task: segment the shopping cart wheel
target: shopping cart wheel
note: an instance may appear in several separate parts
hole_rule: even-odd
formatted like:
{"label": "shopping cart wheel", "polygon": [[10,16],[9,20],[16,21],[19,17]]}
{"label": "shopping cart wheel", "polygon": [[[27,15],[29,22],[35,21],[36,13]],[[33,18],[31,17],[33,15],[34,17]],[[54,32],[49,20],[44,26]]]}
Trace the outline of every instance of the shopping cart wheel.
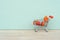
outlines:
{"label": "shopping cart wheel", "polygon": [[38,32],[37,28],[36,30],[35,28],[35,32]]}
{"label": "shopping cart wheel", "polygon": [[39,31],[34,31],[37,32]]}
{"label": "shopping cart wheel", "polygon": [[43,30],[47,31],[45,32],[48,32],[48,29],[47,28]]}
{"label": "shopping cart wheel", "polygon": [[47,32],[48,32],[48,30],[44,30]]}

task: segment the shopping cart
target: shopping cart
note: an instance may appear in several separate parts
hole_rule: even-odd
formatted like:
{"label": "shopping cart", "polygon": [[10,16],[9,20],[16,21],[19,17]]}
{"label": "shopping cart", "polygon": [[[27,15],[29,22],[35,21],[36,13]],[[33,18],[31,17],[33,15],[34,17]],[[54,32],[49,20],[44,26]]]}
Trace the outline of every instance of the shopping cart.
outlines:
{"label": "shopping cart", "polygon": [[54,17],[52,16],[45,16],[42,21],[42,22],[38,19],[33,21],[33,25],[35,26],[35,32],[37,32],[42,28],[43,30],[43,27],[45,31],[48,32],[48,28],[47,28],[49,21]]}

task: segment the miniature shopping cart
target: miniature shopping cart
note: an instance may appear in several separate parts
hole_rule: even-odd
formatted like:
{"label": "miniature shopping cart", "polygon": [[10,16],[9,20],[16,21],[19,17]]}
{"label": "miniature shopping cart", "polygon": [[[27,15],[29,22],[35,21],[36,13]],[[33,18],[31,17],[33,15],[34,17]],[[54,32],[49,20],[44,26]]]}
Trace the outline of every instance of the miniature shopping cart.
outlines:
{"label": "miniature shopping cart", "polygon": [[50,20],[51,18],[52,20],[53,16],[45,16],[41,22],[39,19],[33,21],[33,25],[35,26],[35,32],[39,31],[40,28],[44,28],[45,31],[48,32],[48,28],[47,27]]}

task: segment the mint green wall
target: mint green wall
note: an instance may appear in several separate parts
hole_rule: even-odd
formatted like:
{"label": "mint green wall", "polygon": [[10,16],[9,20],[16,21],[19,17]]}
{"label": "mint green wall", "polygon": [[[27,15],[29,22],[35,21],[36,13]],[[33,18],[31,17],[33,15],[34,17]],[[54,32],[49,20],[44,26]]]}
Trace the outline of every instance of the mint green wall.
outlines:
{"label": "mint green wall", "polygon": [[59,26],[60,22],[60,0],[0,0],[0,29],[33,29],[34,28],[32,24],[32,21],[35,19],[39,19],[44,17],[42,16],[49,15],[53,15],[54,17],[54,19],[50,21],[49,25],[48,26],[49,29],[60,29],[60,24]]}

